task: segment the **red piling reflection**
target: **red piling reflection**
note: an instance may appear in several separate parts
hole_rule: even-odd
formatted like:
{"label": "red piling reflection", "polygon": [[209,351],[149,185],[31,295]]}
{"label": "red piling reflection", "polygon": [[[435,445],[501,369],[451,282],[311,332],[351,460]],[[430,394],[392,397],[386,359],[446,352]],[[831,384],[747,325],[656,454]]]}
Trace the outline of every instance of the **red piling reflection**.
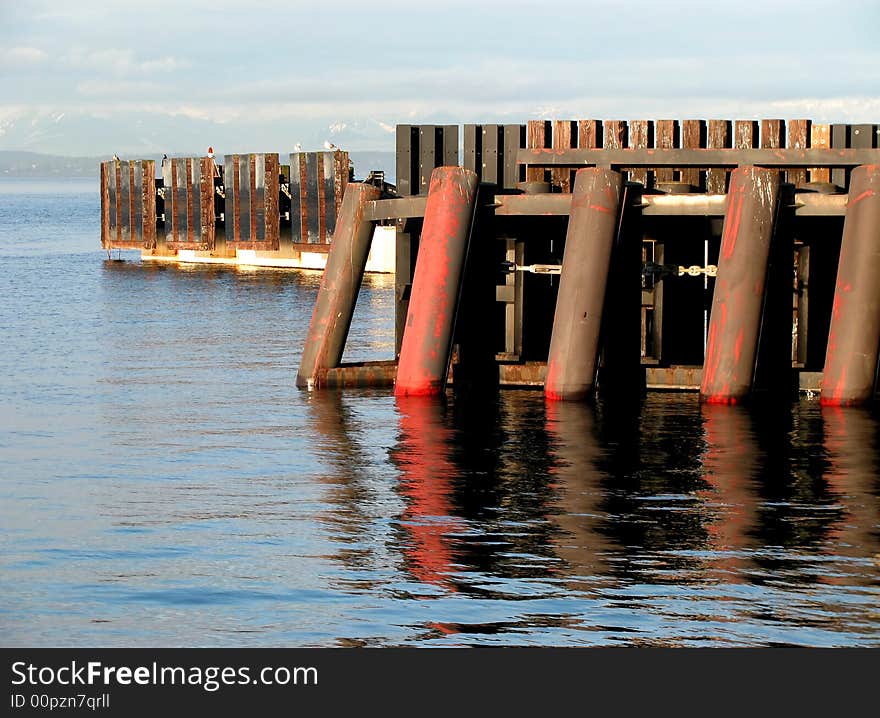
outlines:
{"label": "red piling reflection", "polygon": [[[875,528],[880,514],[880,500],[878,496],[878,459],[876,429],[876,420],[864,409],[856,407],[822,406],[822,417],[826,448],[830,465],[827,479],[831,488],[841,499],[846,515],[845,520],[835,523],[831,533],[836,542],[835,551],[842,555],[857,557],[880,556],[880,542]],[[834,583],[833,577],[829,577],[828,582]]]}
{"label": "red piling reflection", "polygon": [[702,499],[708,504],[722,504],[717,520],[707,523],[707,530],[714,549],[729,555],[715,562],[715,566],[726,574],[723,580],[733,583],[743,582],[743,559],[731,554],[747,548],[749,530],[754,524],[757,511],[757,499],[750,485],[759,468],[758,462],[759,450],[755,442],[752,419],[744,407],[708,403],[702,407],[707,448],[703,460],[705,481],[713,488],[702,493]]}
{"label": "red piling reflection", "polygon": [[425,397],[397,397],[396,401],[400,419],[400,432],[398,446],[392,456],[401,472],[400,490],[407,504],[400,521],[412,539],[402,549],[407,561],[407,567],[417,580],[456,590],[449,576],[455,572],[453,552],[447,534],[462,531],[465,522],[453,516],[452,479],[458,471],[449,456],[452,432],[443,422],[443,407],[435,400]]}

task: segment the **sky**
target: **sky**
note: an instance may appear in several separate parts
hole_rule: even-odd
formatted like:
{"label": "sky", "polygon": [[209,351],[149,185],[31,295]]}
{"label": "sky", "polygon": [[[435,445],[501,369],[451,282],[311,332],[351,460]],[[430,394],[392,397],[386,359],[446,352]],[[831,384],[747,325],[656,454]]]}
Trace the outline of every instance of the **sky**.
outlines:
{"label": "sky", "polygon": [[0,150],[26,150],[74,156],[201,153],[211,144],[217,152],[290,152],[296,143],[317,150],[326,139],[347,150],[393,151],[397,123],[524,122],[529,119],[808,118],[818,122],[880,122],[880,0],[797,1],[595,0],[536,2],[517,0],[407,2],[230,0],[0,0]]}

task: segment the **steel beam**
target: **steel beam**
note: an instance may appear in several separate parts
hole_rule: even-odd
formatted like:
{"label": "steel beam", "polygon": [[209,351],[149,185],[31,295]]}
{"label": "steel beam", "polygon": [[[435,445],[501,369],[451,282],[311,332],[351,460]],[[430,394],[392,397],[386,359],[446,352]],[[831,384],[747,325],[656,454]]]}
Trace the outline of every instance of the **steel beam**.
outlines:
{"label": "steel beam", "polygon": [[596,166],[616,169],[621,168],[695,167],[701,169],[744,166],[779,168],[802,168],[819,167],[852,168],[865,164],[880,164],[880,149],[824,149],[814,148],[792,149],[643,149],[639,148],[617,149],[529,149],[521,148],[517,154],[517,163],[534,167],[552,167],[567,166],[571,167]]}

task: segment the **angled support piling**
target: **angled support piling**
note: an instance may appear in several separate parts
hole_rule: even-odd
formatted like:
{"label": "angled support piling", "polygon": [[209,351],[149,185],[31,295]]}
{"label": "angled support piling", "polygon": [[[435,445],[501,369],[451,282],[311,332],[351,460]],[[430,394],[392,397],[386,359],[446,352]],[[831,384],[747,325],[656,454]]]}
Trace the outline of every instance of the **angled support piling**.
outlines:
{"label": "angled support piling", "polygon": [[585,167],[576,173],[558,294],[549,349],[545,395],[549,400],[577,400],[587,398],[594,389],[598,359],[600,333],[612,252],[618,231],[622,185],[622,174],[611,170]]}
{"label": "angled support piling", "polygon": [[478,178],[474,172],[460,167],[438,167],[432,171],[425,211],[424,221],[399,358],[395,394],[399,396],[436,395],[444,390],[451,355],[454,326],[474,212]]}
{"label": "angled support piling", "polygon": [[365,203],[379,198],[379,188],[359,183],[349,183],[346,188],[339,216],[315,305],[296,381],[298,387],[312,389],[327,385],[327,372],[340,364],[371,244],[373,223],[363,218]]}
{"label": "angled support piling", "polygon": [[821,390],[821,403],[827,405],[854,405],[868,402],[874,395],[880,345],[880,165],[865,165],[852,171],[845,220]]}
{"label": "angled support piling", "polygon": [[753,390],[771,245],[779,191],[779,172],[753,167],[739,167],[731,173],[730,183],[708,334],[701,388],[701,399],[706,402],[736,404],[749,396]]}

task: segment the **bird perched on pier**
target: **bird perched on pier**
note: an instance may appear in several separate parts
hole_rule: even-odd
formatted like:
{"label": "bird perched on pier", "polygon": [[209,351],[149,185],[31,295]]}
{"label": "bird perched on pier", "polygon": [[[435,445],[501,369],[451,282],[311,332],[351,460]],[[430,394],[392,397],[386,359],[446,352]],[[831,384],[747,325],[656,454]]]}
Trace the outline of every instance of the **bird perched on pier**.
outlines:
{"label": "bird perched on pier", "polygon": [[325,141],[323,147],[327,150],[333,150],[338,149],[336,145],[328,141]]}
{"label": "bird perched on pier", "polygon": [[297,152],[302,152],[303,148],[301,143],[296,143],[294,146],[294,151]]}
{"label": "bird perched on pier", "polygon": [[209,146],[207,154],[207,156],[212,159],[214,158],[213,146]]}
{"label": "bird perched on pier", "polygon": [[118,155],[114,153],[112,157],[112,161],[117,162],[121,161]]}

